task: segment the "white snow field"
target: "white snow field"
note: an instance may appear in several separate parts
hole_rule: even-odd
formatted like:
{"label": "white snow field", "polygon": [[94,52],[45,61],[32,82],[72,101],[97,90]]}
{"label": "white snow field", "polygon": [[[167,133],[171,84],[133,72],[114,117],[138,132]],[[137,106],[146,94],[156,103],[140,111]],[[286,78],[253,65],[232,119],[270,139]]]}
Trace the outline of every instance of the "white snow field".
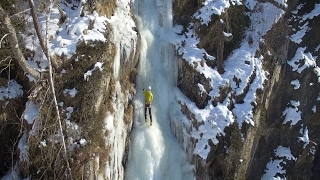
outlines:
{"label": "white snow field", "polygon": [[[125,170],[125,179],[131,180],[168,179],[173,179],[177,180],[182,179],[194,179],[193,167],[187,160],[187,156],[171,130],[169,119],[170,111],[173,107],[172,103],[176,105],[174,95],[177,90],[175,85],[176,73],[176,59],[174,59],[174,47],[167,41],[175,38],[172,28],[172,14],[171,10],[172,0],[136,0],[134,6],[135,15],[138,22],[138,28],[142,37],[142,45],[140,63],[138,68],[137,87],[137,94],[134,100],[135,112],[133,128],[131,134],[131,141],[129,149],[129,155]],[[147,88],[151,85],[154,98],[152,106],[153,125],[150,127],[150,120],[146,123],[144,119],[144,102],[142,90]]]}

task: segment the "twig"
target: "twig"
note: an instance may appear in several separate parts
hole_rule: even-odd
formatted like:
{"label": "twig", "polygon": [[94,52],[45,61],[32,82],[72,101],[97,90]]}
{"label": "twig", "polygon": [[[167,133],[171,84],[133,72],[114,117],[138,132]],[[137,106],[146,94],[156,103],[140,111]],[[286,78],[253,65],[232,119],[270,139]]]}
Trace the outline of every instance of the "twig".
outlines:
{"label": "twig", "polygon": [[2,48],[1,45],[3,40],[6,36],[10,34],[11,33],[8,33],[6,34],[1,38],[0,43],[0,48]]}
{"label": "twig", "polygon": [[30,10],[32,8],[29,8],[25,10],[15,14],[14,14],[9,17],[12,17],[20,14]]}

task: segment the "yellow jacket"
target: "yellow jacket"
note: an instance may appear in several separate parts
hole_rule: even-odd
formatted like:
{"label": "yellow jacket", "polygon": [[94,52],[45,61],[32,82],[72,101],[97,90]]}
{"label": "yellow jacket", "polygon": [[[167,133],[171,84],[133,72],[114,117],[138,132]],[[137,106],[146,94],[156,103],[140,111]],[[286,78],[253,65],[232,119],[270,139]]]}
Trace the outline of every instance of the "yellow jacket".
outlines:
{"label": "yellow jacket", "polygon": [[153,95],[151,91],[152,90],[144,90],[143,92],[146,104],[147,103],[151,103],[153,99]]}

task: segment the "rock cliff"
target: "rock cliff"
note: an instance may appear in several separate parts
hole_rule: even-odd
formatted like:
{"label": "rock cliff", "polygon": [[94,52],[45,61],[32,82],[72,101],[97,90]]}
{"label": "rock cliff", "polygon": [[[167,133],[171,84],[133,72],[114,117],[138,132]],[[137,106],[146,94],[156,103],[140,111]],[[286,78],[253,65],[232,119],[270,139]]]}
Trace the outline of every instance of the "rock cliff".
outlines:
{"label": "rock cliff", "polygon": [[[1,71],[1,86],[8,84],[7,77],[11,76],[21,85],[23,90],[20,97],[1,98],[0,120],[2,124],[1,139],[3,139],[1,147],[2,152],[9,152],[0,155],[0,167],[2,176],[11,169],[14,173],[8,175],[37,179],[123,179],[124,164],[126,160],[126,146],[128,142],[132,124],[133,108],[131,101],[135,93],[135,69],[139,56],[140,37],[134,28],[128,33],[121,29],[124,34],[119,33],[123,21],[128,21],[134,25],[134,20],[129,18],[119,22],[108,22],[104,30],[99,29],[106,41],[88,40],[82,37],[76,45],[76,51],[71,56],[65,53],[53,56],[59,65],[54,74],[55,89],[63,127],[63,134],[59,133],[58,119],[53,104],[53,96],[50,90],[48,81],[45,77],[37,81],[30,81],[24,74],[21,68],[14,63],[15,71]],[[52,24],[63,26],[52,35],[50,41],[54,41],[58,38],[63,38],[63,31],[68,28],[73,29],[69,15],[73,15],[71,11],[77,13],[82,17],[98,12],[100,16],[105,16],[110,19],[114,15],[132,17],[130,6],[112,1],[89,1],[85,3],[77,1],[59,1],[59,6],[53,5],[53,10],[59,9],[59,24]],[[82,32],[74,31],[71,36],[86,35],[94,29],[95,24],[98,19],[92,18]],[[26,58],[37,60],[37,49],[27,49]],[[30,120],[25,114],[31,109],[37,109],[38,113]],[[0,5],[13,10],[8,12],[13,13],[19,10],[5,3],[0,3]],[[64,135],[68,153],[64,153],[61,138]],[[1,53],[4,57],[10,55],[10,50],[7,46]],[[32,25],[26,22],[25,29],[19,29],[23,35]],[[44,3],[36,6],[38,10],[47,8],[49,4]],[[21,46],[25,45],[28,38],[20,39]],[[34,36],[33,32],[23,37]],[[64,46],[65,41],[60,43],[60,48]],[[66,159],[70,160],[68,166]],[[2,37],[6,32],[1,32]],[[65,15],[63,11],[69,11]],[[126,34],[129,37],[121,37]],[[42,10],[38,15],[41,17]],[[71,167],[69,172],[67,166]],[[5,63],[0,66],[5,67]]]}
{"label": "rock cliff", "polygon": [[[301,19],[306,14],[310,13],[319,6],[314,1],[294,1],[283,4],[272,1],[257,2],[253,8],[246,2],[240,5],[232,4],[222,13],[212,15],[209,23],[205,24],[195,17],[196,12],[202,7],[202,1],[191,1],[179,0],[174,2],[174,19],[176,23],[184,26],[183,34],[187,34],[192,28],[199,40],[197,47],[205,49],[206,53],[215,58],[209,58],[205,55],[200,63],[190,64],[182,55],[178,79],[178,88],[201,109],[211,104],[215,106],[229,99],[230,103],[228,109],[233,112],[237,104],[251,103],[253,107],[252,122],[239,124],[235,122],[224,129],[224,135],[218,135],[219,143],[215,144],[209,139],[210,151],[205,159],[193,153],[199,139],[195,139],[191,136],[186,150],[191,160],[195,164],[197,179],[258,179],[265,178],[270,164],[278,160],[284,163],[280,165],[286,173],[280,173],[273,175],[281,178],[294,179],[314,179],[318,176],[319,160],[318,144],[319,140],[318,127],[319,112],[315,110],[319,107],[319,85],[316,65],[311,65],[300,73],[289,62],[301,53],[303,57],[294,63],[299,67],[303,66],[305,60],[310,55],[315,64],[319,62],[319,37],[316,33],[319,23],[319,16]],[[256,78],[256,70],[249,76],[249,80],[242,93],[237,93],[235,87],[241,87],[242,79],[235,76],[231,79],[235,85],[219,86],[220,92],[215,96],[204,95],[198,85],[202,84],[207,93],[219,85],[210,83],[211,80],[197,70],[197,66],[208,66],[218,71],[222,76],[225,72],[224,68],[226,61],[244,40],[251,44],[259,43],[259,47],[254,53],[254,57],[262,57],[262,67],[267,73],[267,77],[263,84],[263,88],[257,88],[256,93],[256,103],[246,102],[246,98],[254,83],[250,85]],[[263,13],[263,8],[266,4],[283,11],[283,15],[272,26],[260,39],[254,39],[246,32],[256,29],[253,15],[258,12]],[[186,129],[191,135],[194,128],[198,129],[200,125],[194,112],[181,102],[182,111],[192,123]],[[309,28],[299,43],[293,41],[293,37],[302,27],[305,22]],[[280,146],[288,149],[296,159],[287,159],[277,153]],[[294,118],[288,117],[287,109],[292,109],[300,115],[297,122],[293,123]],[[232,39],[227,39],[221,35],[224,31],[232,33]],[[299,87],[294,87],[293,80],[300,82]],[[174,128],[182,125],[172,125],[173,131],[182,131]],[[309,140],[303,140],[307,132]],[[182,144],[187,142],[178,138]],[[250,63],[245,61],[243,65]],[[303,47],[302,52],[298,49]]]}
{"label": "rock cliff", "polygon": [[[203,51],[200,61],[190,61],[183,50],[188,46],[186,39],[177,46],[177,85],[188,101],[181,99],[177,100],[187,121],[178,121],[176,116],[171,119],[171,127],[177,138],[188,155],[189,159],[195,166],[196,179],[267,179],[273,177],[292,179],[316,179],[320,176],[319,171],[320,116],[319,109],[319,47],[320,37],[317,32],[320,27],[319,4],[313,1],[297,0],[284,3],[279,1],[244,1],[230,0],[220,13],[212,14],[208,20],[200,19],[205,0],[192,1],[186,0],[174,0],[173,5],[174,24],[183,26],[180,36],[199,39],[196,46]],[[134,108],[131,104],[135,91],[136,66],[139,58],[140,38],[136,29],[131,29],[137,34],[131,35],[129,41],[117,41],[121,27],[107,25],[105,33],[106,42],[90,41],[79,41],[76,53],[70,57],[63,55],[55,57],[60,66],[55,75],[57,97],[64,122],[64,131],[69,147],[73,179],[123,179],[124,164],[126,160],[129,137]],[[5,59],[1,64],[0,86],[6,86],[12,76],[20,85],[23,96],[0,99],[1,144],[0,165],[2,175],[16,165],[12,159],[19,160],[18,164],[22,178],[31,177],[49,179],[53,177],[66,178],[66,161],[61,152],[61,145],[52,98],[47,80],[29,81],[20,66]],[[131,11],[113,1],[100,0],[96,1],[88,0],[82,11],[90,13],[95,11],[110,18],[116,13],[119,6],[132,16]],[[30,124],[24,114],[31,100],[39,110],[39,114]],[[212,111],[229,112],[222,115],[212,114],[203,120],[195,110],[200,111],[207,108]],[[201,131],[201,127],[209,122],[212,132],[217,132],[213,138]],[[253,51],[243,59],[237,59],[237,54],[242,53],[243,46]],[[0,54],[9,57],[10,50],[5,39]],[[268,172],[274,164],[279,169],[278,173],[269,176]],[[26,49],[25,57],[34,57],[35,51]],[[216,76],[209,76],[201,71],[205,67]],[[15,11],[10,5],[2,2],[1,6],[11,11]],[[230,64],[234,65],[234,72],[225,68]],[[89,21],[87,31],[92,29],[93,21]],[[73,89],[78,90],[74,96],[68,92]],[[206,141],[204,147],[199,148],[198,143]],[[267,18],[274,18],[271,25],[267,23]],[[267,14],[271,8],[277,15]],[[222,127],[218,126],[217,121],[226,124]],[[71,4],[79,1],[64,1]],[[82,146],[84,138],[87,145]],[[60,24],[65,20],[62,15]],[[287,152],[286,156],[279,152]]]}

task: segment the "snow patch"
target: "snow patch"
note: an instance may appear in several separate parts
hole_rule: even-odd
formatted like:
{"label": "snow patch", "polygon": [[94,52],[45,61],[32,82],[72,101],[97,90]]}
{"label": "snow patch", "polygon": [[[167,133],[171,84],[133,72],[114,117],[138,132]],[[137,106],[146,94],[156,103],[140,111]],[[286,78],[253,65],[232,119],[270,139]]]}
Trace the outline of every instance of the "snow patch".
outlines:
{"label": "snow patch", "polygon": [[72,89],[65,89],[63,92],[64,96],[68,95],[66,94],[70,95],[71,98],[74,98],[78,91],[74,88]]}
{"label": "snow patch", "polygon": [[[207,24],[211,21],[211,17],[214,13],[215,14],[220,16],[229,6],[230,8],[230,1],[228,0],[207,0],[203,2],[203,7],[199,9],[197,13],[193,14],[196,19],[200,19],[202,24],[204,24],[209,25]],[[236,1],[239,3],[242,3],[238,1]]]}
{"label": "snow patch", "polygon": [[26,104],[26,110],[23,117],[24,117],[24,118],[28,123],[29,124],[33,124],[34,120],[35,120],[39,113],[39,109],[37,107],[32,101],[28,101]]}
{"label": "snow patch", "polygon": [[104,69],[102,67],[103,63],[101,62],[97,62],[94,66],[94,68],[90,70],[89,70],[85,73],[84,74],[84,79],[87,81],[89,81],[89,78],[92,74],[94,70],[99,69],[101,71]]}
{"label": "snow patch", "polygon": [[308,29],[309,31],[309,27],[306,25],[310,24],[307,22],[300,28],[302,29],[298,31],[294,34],[290,36],[291,41],[292,41],[298,44],[302,42],[302,39],[305,35],[307,31]]}
{"label": "snow patch", "polygon": [[293,85],[295,90],[300,88],[300,82],[297,78],[296,80],[292,80],[290,84]]}
{"label": "snow patch", "polygon": [[300,135],[301,133],[302,135],[303,136],[299,137],[299,141],[303,141],[305,143],[303,147],[303,148],[307,148],[306,147],[309,143],[310,142],[309,138],[309,134],[308,129],[306,126],[305,128],[301,127],[300,131]]}
{"label": "snow patch", "polygon": [[315,4],[315,6],[313,10],[309,13],[303,15],[302,17],[302,21],[304,21],[308,19],[314,19],[312,18],[316,17],[320,15],[320,4]]}
{"label": "snow patch", "polygon": [[299,103],[301,102],[297,101],[292,100],[290,103],[290,106],[292,107],[288,107],[283,111],[282,115],[286,117],[285,118],[283,122],[283,124],[287,124],[285,123],[290,122],[290,126],[292,126],[298,123],[298,121],[302,120],[301,117],[302,112],[298,109],[298,106],[301,104]]}
{"label": "snow patch", "polygon": [[7,84],[7,86],[4,86],[0,87],[0,100],[10,99],[19,98],[17,97],[22,97],[23,93],[22,86],[19,84],[14,80],[9,80]]}
{"label": "snow patch", "polygon": [[311,53],[309,52],[305,53],[306,47],[299,47],[296,52],[295,56],[289,61],[288,62],[288,63],[292,68],[293,71],[298,71],[296,72],[300,73],[304,70],[309,67],[316,67],[316,60],[315,62],[316,57],[313,57]]}
{"label": "snow patch", "polygon": [[276,180],[285,179],[286,172],[285,168],[287,163],[287,161],[291,160],[296,161],[296,158],[293,156],[289,147],[278,146],[276,150],[275,148],[275,157],[270,159],[266,166],[265,173],[262,177],[261,180],[272,180],[270,179]]}
{"label": "snow patch", "polygon": [[25,132],[24,132],[20,140],[19,139],[18,147],[20,151],[19,158],[22,161],[29,162],[28,151],[27,133]]}

